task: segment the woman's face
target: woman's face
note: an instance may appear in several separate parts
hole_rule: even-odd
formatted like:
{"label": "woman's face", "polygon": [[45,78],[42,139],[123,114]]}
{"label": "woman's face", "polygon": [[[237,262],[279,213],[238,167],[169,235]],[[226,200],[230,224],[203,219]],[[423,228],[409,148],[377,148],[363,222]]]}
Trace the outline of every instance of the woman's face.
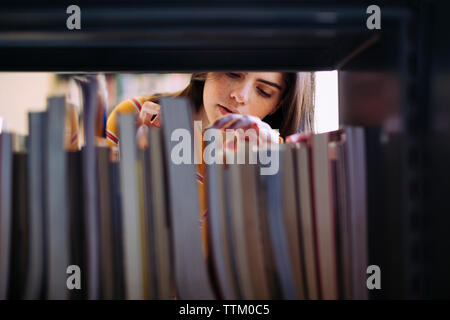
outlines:
{"label": "woman's face", "polygon": [[276,109],[282,95],[284,88],[284,81],[282,73],[274,72],[212,72],[207,75],[204,87],[203,96],[203,104],[209,122],[212,123],[218,118],[230,113],[238,113],[244,115],[249,115],[256,116],[262,119]]}

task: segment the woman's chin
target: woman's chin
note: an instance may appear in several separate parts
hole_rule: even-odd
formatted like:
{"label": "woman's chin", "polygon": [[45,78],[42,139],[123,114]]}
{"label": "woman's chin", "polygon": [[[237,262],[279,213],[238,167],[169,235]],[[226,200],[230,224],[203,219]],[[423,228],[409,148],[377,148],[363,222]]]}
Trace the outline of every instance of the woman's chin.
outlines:
{"label": "woman's chin", "polygon": [[215,120],[217,120],[226,116],[231,113],[224,113],[226,114],[222,113],[218,108],[216,112],[216,116]]}

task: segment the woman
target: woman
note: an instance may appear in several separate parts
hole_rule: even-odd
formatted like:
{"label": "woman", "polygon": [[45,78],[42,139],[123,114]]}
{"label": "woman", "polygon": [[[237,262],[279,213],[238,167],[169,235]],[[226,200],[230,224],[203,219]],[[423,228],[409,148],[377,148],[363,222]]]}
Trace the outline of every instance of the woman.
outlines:
{"label": "woman", "polygon": [[[314,106],[313,102],[315,82],[314,74],[309,72],[291,73],[269,72],[211,72],[207,73],[193,73],[189,84],[184,90],[169,94],[132,98],[119,104],[111,113],[107,122],[107,135],[108,143],[113,146],[118,144],[120,139],[117,126],[117,112],[130,113],[138,113],[138,142],[141,148],[146,148],[145,132],[147,127],[160,127],[164,120],[159,117],[160,107],[157,102],[161,96],[180,97],[188,97],[195,107],[194,120],[201,121],[202,128],[213,127],[221,129],[244,129],[252,128],[261,136],[275,143],[279,142],[288,137],[288,141],[293,142],[301,140],[304,132],[312,132],[314,120]],[[203,166],[199,164],[197,178],[199,188],[201,225],[203,237],[203,249],[207,254],[206,211],[206,205],[203,181]],[[201,160],[201,150],[196,150],[199,154]],[[201,130],[195,126],[195,130]]]}
{"label": "woman", "polygon": [[315,81],[313,73],[306,72],[294,73],[262,72],[212,72],[208,73],[193,73],[189,84],[183,91],[167,94],[132,98],[119,104],[111,113],[107,122],[107,138],[111,146],[119,144],[119,137],[117,123],[117,112],[130,113],[139,113],[138,120],[139,125],[146,125],[150,127],[160,127],[161,121],[159,116],[160,106],[156,103],[161,96],[179,97],[189,97],[195,106],[194,120],[201,120],[203,129],[210,126],[225,128],[245,128],[251,124],[269,137],[274,138],[272,129],[279,129],[280,136],[284,138],[298,132],[313,132],[314,108],[313,104]]}

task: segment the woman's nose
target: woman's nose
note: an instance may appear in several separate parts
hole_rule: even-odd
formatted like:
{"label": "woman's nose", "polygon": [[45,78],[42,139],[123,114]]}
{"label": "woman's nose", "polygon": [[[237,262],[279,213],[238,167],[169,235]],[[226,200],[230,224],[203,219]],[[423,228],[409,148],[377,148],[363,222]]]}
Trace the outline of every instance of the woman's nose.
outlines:
{"label": "woman's nose", "polygon": [[247,103],[248,99],[250,86],[248,84],[244,84],[240,86],[235,88],[232,90],[230,95],[232,99],[236,100],[236,102],[240,105],[244,105]]}

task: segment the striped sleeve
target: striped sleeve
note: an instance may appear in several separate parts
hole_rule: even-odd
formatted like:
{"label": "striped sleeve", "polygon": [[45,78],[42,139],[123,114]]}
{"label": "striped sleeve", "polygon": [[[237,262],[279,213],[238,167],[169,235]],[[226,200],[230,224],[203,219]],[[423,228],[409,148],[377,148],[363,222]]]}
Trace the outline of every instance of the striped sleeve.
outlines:
{"label": "striped sleeve", "polygon": [[106,129],[106,136],[109,146],[114,146],[118,145],[120,139],[119,134],[118,126],[117,117],[119,113],[124,113],[126,114],[131,113],[138,114],[142,108],[143,103],[151,97],[134,97],[120,103],[120,104],[116,106],[110,114],[107,120]]}

